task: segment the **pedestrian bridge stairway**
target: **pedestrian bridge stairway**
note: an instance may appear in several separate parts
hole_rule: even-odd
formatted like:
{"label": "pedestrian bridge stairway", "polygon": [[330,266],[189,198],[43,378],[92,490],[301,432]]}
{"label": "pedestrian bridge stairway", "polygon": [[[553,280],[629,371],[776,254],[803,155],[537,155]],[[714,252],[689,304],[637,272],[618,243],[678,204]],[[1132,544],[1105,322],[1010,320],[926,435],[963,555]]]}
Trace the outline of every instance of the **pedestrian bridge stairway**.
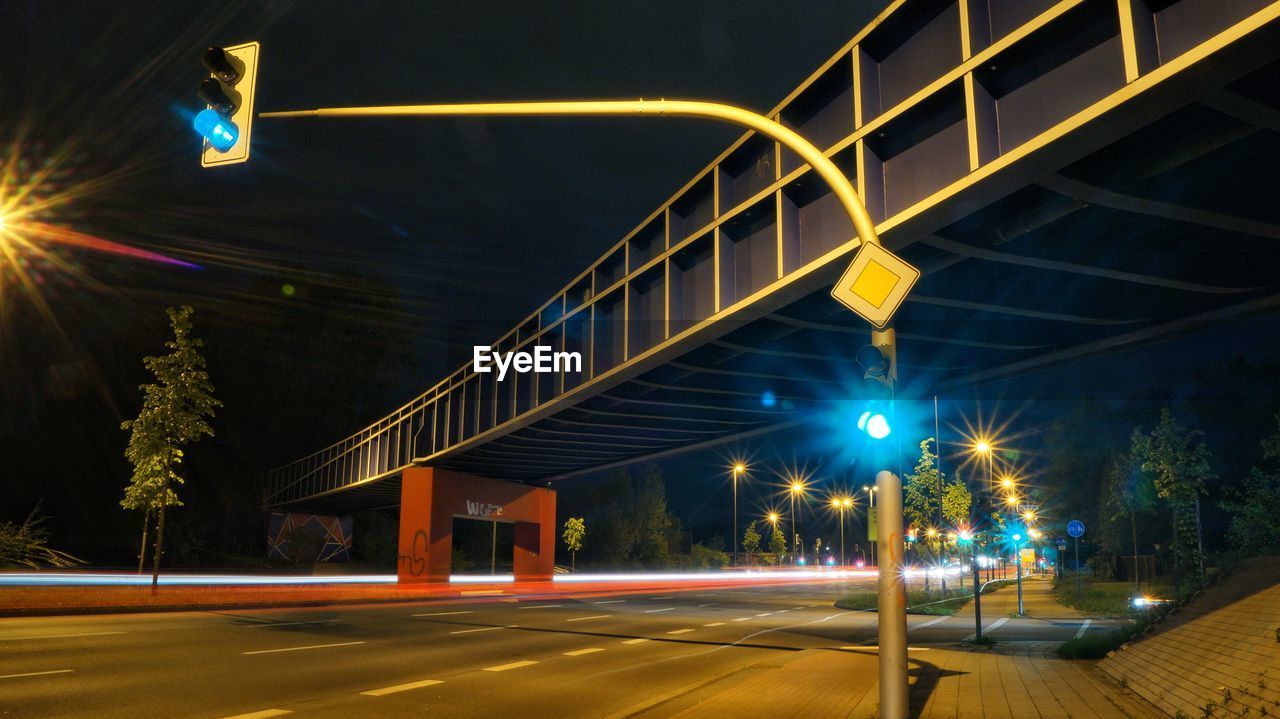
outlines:
{"label": "pedestrian bridge stairway", "polygon": [[1280,556],[1255,558],[1156,625],[1151,631],[1108,655],[1099,665],[1105,673],[1172,717],[1280,717]]}

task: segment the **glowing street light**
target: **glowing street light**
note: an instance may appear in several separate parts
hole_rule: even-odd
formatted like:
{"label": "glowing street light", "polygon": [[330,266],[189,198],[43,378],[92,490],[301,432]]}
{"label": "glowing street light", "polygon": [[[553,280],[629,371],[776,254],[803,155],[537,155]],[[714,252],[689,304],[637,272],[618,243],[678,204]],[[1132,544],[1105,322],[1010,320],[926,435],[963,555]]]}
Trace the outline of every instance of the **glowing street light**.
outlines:
{"label": "glowing street light", "polygon": [[795,512],[795,502],[797,495],[804,496],[807,491],[807,484],[802,477],[792,475],[788,490],[790,505],[790,511],[791,527],[790,525],[791,539],[790,545],[794,564],[797,553],[798,538],[797,525],[797,518]]}
{"label": "glowing street light", "polygon": [[839,513],[840,529],[840,550],[841,566],[847,566],[845,554],[845,541],[844,537],[845,511],[853,506],[853,498],[848,496],[834,497],[830,500],[830,506]]}
{"label": "glowing street light", "polygon": [[747,466],[743,462],[739,461],[734,464],[732,468],[732,490],[733,502],[732,506],[733,546],[733,550],[734,564],[737,565],[739,560],[738,555],[738,526],[737,491],[739,479],[747,470]]}

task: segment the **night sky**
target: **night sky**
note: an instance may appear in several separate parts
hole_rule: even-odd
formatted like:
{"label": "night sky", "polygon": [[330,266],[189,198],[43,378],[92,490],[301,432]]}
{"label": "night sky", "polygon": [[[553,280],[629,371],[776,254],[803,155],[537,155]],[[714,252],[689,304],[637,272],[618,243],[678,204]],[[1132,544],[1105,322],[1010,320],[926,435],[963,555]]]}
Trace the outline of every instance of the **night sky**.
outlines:
{"label": "night sky", "polygon": [[[768,110],[888,3],[884,2],[380,2],[90,3],[8,0],[0,6],[0,154],[19,182],[50,170],[35,195],[59,198],[41,219],[161,259],[45,242],[0,265],[0,520],[22,518],[41,499],[58,536],[122,536],[136,522],[115,505],[128,474],[119,422],[137,412],[142,355],[159,352],[166,333],[164,307],[184,303],[195,305],[197,334],[207,339],[212,378],[227,406],[214,424],[219,436],[192,455],[193,511],[237,513],[252,506],[265,470],[346,435],[425,389],[527,315],[639,222],[739,135],[738,129],[694,120],[503,119],[257,120],[249,164],[209,170],[199,168],[198,141],[189,128],[204,46],[261,40],[258,111],[347,105],[535,99],[668,97],[714,99]],[[963,393],[944,405],[944,431],[981,406],[1040,428],[1067,402],[1083,397],[1178,396],[1197,369],[1213,370],[1234,356],[1276,357],[1275,320],[1262,319],[1206,337],[1189,338]],[[715,511],[697,487],[721,485],[724,449],[666,463],[668,474],[690,480],[671,489],[694,523]],[[784,437],[758,450],[793,457]]]}

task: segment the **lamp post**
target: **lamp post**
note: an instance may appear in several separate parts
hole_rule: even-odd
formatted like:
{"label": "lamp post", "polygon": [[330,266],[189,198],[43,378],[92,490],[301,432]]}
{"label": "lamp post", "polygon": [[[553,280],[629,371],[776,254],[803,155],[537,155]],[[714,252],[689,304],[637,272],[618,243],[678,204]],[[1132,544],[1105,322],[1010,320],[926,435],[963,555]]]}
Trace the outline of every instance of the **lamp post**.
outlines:
{"label": "lamp post", "polygon": [[793,478],[789,486],[790,514],[790,529],[791,537],[790,546],[792,555],[791,562],[794,565],[796,561],[796,556],[798,552],[798,542],[797,519],[795,511],[795,503],[797,495],[804,495],[806,486],[802,479]]}
{"label": "lamp post", "polygon": [[779,513],[770,511],[765,518],[771,523],[772,527],[770,534],[770,541],[768,546],[772,546],[772,539],[777,530],[780,518]]}
{"label": "lamp post", "polygon": [[840,560],[842,568],[847,566],[845,550],[845,534],[844,530],[845,520],[845,510],[852,507],[853,501],[851,497],[846,496],[844,497],[836,497],[831,500],[831,506],[838,511],[840,527]]}
{"label": "lamp post", "polygon": [[740,477],[746,470],[746,465],[738,461],[732,468],[732,518],[733,550],[734,566],[739,566],[738,545],[738,511],[737,506],[738,482]]}

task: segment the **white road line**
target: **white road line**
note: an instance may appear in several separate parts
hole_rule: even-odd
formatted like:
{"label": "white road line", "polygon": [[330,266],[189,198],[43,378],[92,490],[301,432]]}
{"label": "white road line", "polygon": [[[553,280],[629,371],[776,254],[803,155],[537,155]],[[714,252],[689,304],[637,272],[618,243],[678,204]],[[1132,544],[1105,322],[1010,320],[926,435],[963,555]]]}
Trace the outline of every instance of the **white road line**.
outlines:
{"label": "white road line", "polygon": [[106,631],[104,632],[93,632],[64,634],[46,635],[7,637],[0,637],[0,641],[40,640],[45,639],[72,638],[81,637],[115,635],[125,634],[121,631]]}
{"label": "white road line", "polygon": [[290,710],[278,709],[267,709],[260,711],[224,717],[221,719],[267,719],[271,717],[275,717],[294,713]]}
{"label": "white road line", "polygon": [[552,604],[550,605],[543,605],[533,606],[517,607],[518,610],[527,610],[535,609],[556,608],[564,606],[560,604]]}
{"label": "white road line", "polygon": [[386,695],[435,685],[442,684],[442,680],[429,679],[377,689],[361,692],[361,695],[378,697]]}
{"label": "white road line", "polygon": [[591,648],[586,648],[563,653],[564,656],[579,656],[604,651],[605,648],[593,647]]}
{"label": "white road line", "polygon": [[683,629],[672,630],[667,632],[667,634],[675,635],[687,633],[695,631],[694,629],[690,628],[681,628]]}
{"label": "white road line", "polygon": [[785,609],[781,609],[783,610],[777,610],[777,612],[778,614],[785,613],[789,612],[791,610]]}
{"label": "white road line", "polygon": [[442,616],[461,615],[474,613],[472,610],[464,610],[460,611],[449,611],[425,613],[412,614],[411,617],[423,617]]}
{"label": "white road line", "polygon": [[492,667],[484,668],[483,671],[494,672],[500,672],[533,665],[537,664],[539,662],[532,660],[524,660]]}
{"label": "white road line", "polygon": [[1086,619],[1075,635],[1074,639],[1078,639],[1082,637],[1090,626],[1092,619]]}
{"label": "white road line", "polygon": [[767,613],[762,613],[754,615],[757,617],[761,617],[770,616],[774,613],[770,612],[765,612]]}
{"label": "white road line", "polygon": [[725,622],[712,622],[714,623],[710,623],[702,625],[704,627],[713,627],[720,626],[725,624]]}
{"label": "white road line", "polygon": [[603,618],[608,618],[613,615],[592,615],[590,616],[586,616],[580,617],[570,618],[565,621],[570,622],[574,622],[590,620],[598,619]]}
{"label": "white road line", "polygon": [[634,639],[626,640],[621,643],[631,645],[643,643],[650,641],[648,638],[636,638]]}
{"label": "white road line", "polygon": [[654,613],[661,612],[670,611],[674,609],[674,607],[670,607],[666,608],[657,609],[649,610],[644,610],[644,613]]}
{"label": "white road line", "polygon": [[700,594],[696,594],[693,596],[700,597],[706,597],[717,596],[717,594],[715,593],[704,593]]}
{"label": "white road line", "polygon": [[912,626],[908,627],[908,632],[928,627],[939,623],[949,618],[949,616],[941,616],[934,619]]}
{"label": "white road line", "polygon": [[736,618],[730,621],[737,622],[748,621],[753,617],[743,617],[741,618]]}
{"label": "white road line", "polygon": [[364,644],[364,641],[352,641],[348,642],[294,647],[277,649],[261,650],[242,652],[242,655],[252,655],[287,652],[306,650],[312,649],[337,647]]}
{"label": "white road line", "polygon": [[501,626],[483,627],[473,629],[461,630],[450,632],[451,635],[467,634],[471,633],[492,631],[509,628],[515,628],[519,625],[505,625]]}
{"label": "white road line", "polygon": [[674,598],[674,595],[665,595],[667,596],[653,597],[648,598],[652,601],[670,599]]}
{"label": "white road line", "polygon": [[[982,628],[984,635],[1000,627],[1008,621],[1009,617],[1003,617]],[[976,634],[971,634],[966,637],[964,641],[972,641],[976,639]]]}
{"label": "white road line", "polygon": [[627,600],[609,600],[605,601],[600,601],[592,602],[595,604],[608,604],[619,603],[623,603]]}
{"label": "white road line", "polygon": [[254,628],[265,628],[289,626],[315,624],[320,624],[341,622],[344,620],[336,619],[328,619],[326,620],[314,620],[285,622],[264,624],[248,625]]}
{"label": "white road line", "polygon": [[698,608],[713,606],[716,606],[716,603],[707,603],[703,604],[697,605]]}
{"label": "white road line", "polygon": [[7,679],[49,675],[70,673],[75,671],[71,669],[61,669],[59,670],[53,670],[32,672],[4,675],[0,675],[0,680]]}

